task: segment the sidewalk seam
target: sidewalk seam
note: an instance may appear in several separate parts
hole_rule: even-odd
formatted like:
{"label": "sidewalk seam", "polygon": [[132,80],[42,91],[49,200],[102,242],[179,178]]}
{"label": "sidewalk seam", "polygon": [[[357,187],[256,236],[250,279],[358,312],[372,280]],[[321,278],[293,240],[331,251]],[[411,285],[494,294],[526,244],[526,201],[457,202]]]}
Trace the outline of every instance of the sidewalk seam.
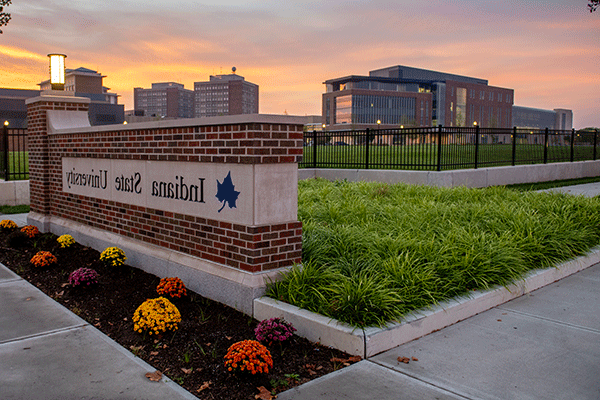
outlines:
{"label": "sidewalk seam", "polygon": [[22,281],[25,279],[18,277],[14,278],[10,278],[0,281],[0,285],[4,284],[5,283],[12,283],[20,281]]}
{"label": "sidewalk seam", "polygon": [[600,330],[595,329],[573,324],[552,319],[534,314],[528,313],[507,308],[505,308],[501,305],[496,307],[506,312],[510,312],[516,314],[532,318],[548,322],[555,324],[573,328],[593,333],[600,334]]}
{"label": "sidewalk seam", "polygon": [[395,369],[387,365],[383,365],[371,359],[364,360],[369,362],[393,372],[393,373],[397,373],[419,382],[428,386],[433,387],[441,391],[453,394],[460,397],[464,399],[473,400],[473,398],[467,396],[448,389],[434,384],[418,378],[403,371]]}
{"label": "sidewalk seam", "polygon": [[65,327],[47,331],[19,337],[17,338],[13,338],[2,341],[0,341],[0,345],[4,345],[4,344],[17,342],[34,338],[48,336],[60,333],[66,332],[83,328],[90,325],[87,321],[85,324],[73,325],[74,326]]}

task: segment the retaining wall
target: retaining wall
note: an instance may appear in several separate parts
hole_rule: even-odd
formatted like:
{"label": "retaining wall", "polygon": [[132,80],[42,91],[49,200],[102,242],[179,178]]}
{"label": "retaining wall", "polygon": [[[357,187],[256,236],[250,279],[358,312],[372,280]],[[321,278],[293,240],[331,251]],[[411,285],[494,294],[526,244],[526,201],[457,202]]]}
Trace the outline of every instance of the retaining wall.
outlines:
{"label": "retaining wall", "polygon": [[9,181],[0,180],[0,206],[8,205],[12,206],[17,205],[29,205],[30,201],[29,186],[29,180]]}
{"label": "retaining wall", "polygon": [[583,161],[570,163],[558,163],[512,166],[475,169],[444,171],[369,170],[335,169],[299,169],[299,179],[308,179],[318,177],[330,180],[367,181],[372,181],[390,183],[403,183],[444,187],[464,186],[474,188],[525,183],[531,183],[558,180],[600,176],[600,160],[595,161]]}

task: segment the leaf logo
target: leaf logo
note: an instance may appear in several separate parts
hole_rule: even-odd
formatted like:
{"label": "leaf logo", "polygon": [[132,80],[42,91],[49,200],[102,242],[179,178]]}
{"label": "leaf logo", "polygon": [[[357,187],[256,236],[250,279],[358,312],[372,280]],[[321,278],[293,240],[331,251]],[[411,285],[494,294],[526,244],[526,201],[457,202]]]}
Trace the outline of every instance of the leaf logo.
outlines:
{"label": "leaf logo", "polygon": [[219,214],[222,211],[226,204],[231,208],[236,208],[236,202],[240,193],[239,191],[236,191],[231,178],[231,174],[230,170],[228,174],[225,178],[222,183],[217,180],[217,192],[216,196],[219,201],[223,203],[223,206],[218,210]]}

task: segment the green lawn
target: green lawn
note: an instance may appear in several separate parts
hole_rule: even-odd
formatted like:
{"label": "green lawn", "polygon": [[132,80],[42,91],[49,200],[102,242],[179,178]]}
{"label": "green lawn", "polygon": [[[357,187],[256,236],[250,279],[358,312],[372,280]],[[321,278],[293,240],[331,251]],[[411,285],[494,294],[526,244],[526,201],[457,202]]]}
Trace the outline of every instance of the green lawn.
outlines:
{"label": "green lawn", "polygon": [[[28,168],[28,155],[29,155],[27,151],[23,151],[19,152],[16,151],[12,152],[8,152],[8,169],[9,173],[21,173],[25,175],[17,178],[21,180],[30,178],[28,176],[29,171]],[[0,168],[4,169],[4,155],[0,153]]]}
{"label": "green lawn", "polygon": [[[379,146],[375,145],[369,145],[369,169],[400,169],[433,170],[437,169],[438,146],[434,144],[416,144],[412,145]],[[364,168],[366,163],[366,145],[317,145],[317,168]],[[473,168],[475,157],[475,145],[442,145],[441,158],[442,169],[450,169]],[[479,167],[512,165],[512,144],[483,144],[479,146],[477,158]],[[515,165],[544,163],[544,146],[539,144],[520,144],[516,146],[515,159]],[[570,162],[570,146],[548,146],[547,157],[548,162]],[[589,160],[593,159],[593,146],[585,145],[574,146],[574,161]],[[315,146],[305,146],[301,168],[313,168]]]}
{"label": "green lawn", "polygon": [[391,321],[398,321],[409,312],[479,289],[508,284],[521,277],[529,270],[548,267],[585,253],[600,242],[600,199],[549,193],[521,192],[502,187],[480,189],[427,187],[397,184],[334,182],[315,179],[299,182],[299,218],[303,223],[303,266],[294,267],[282,280],[269,285],[267,295],[359,327],[381,325]]}
{"label": "green lawn", "polygon": [[4,206],[0,206],[0,214],[13,214],[28,213],[30,210],[30,206],[26,205],[22,205],[12,206],[6,205]]}

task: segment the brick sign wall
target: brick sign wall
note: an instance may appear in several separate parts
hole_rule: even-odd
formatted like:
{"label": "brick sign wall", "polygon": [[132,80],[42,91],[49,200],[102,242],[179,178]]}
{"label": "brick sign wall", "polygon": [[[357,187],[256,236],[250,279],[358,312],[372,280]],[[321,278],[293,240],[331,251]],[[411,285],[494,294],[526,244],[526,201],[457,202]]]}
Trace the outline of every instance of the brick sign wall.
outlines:
{"label": "brick sign wall", "polygon": [[[54,104],[39,100],[29,103],[30,124],[31,202],[32,211],[65,219],[245,271],[255,273],[288,266],[301,261],[301,223],[297,221],[297,165],[302,155],[302,125],[264,122],[154,127],[135,128],[134,124],[115,128],[89,128],[60,130],[48,133],[45,128],[48,124],[44,115],[46,110],[82,110],[86,106],[58,99]],[[158,208],[152,201],[101,194],[92,186],[99,184],[114,192],[119,188],[143,192],[151,199],[153,182],[162,193],[163,202],[184,195],[175,191],[204,183],[204,202],[196,209],[174,206]],[[217,197],[219,186],[230,182],[229,189],[241,192],[234,207]],[[202,175],[212,165],[221,165],[214,174]],[[210,212],[201,211],[208,201],[212,203]],[[161,178],[156,178],[164,168],[172,170]],[[232,215],[241,210],[245,214],[238,218]],[[183,170],[192,171],[182,181]],[[230,181],[226,183],[226,171],[231,171]],[[280,206],[279,201],[291,203]],[[214,205],[223,210],[215,212]],[[101,179],[90,183],[88,179]]]}

